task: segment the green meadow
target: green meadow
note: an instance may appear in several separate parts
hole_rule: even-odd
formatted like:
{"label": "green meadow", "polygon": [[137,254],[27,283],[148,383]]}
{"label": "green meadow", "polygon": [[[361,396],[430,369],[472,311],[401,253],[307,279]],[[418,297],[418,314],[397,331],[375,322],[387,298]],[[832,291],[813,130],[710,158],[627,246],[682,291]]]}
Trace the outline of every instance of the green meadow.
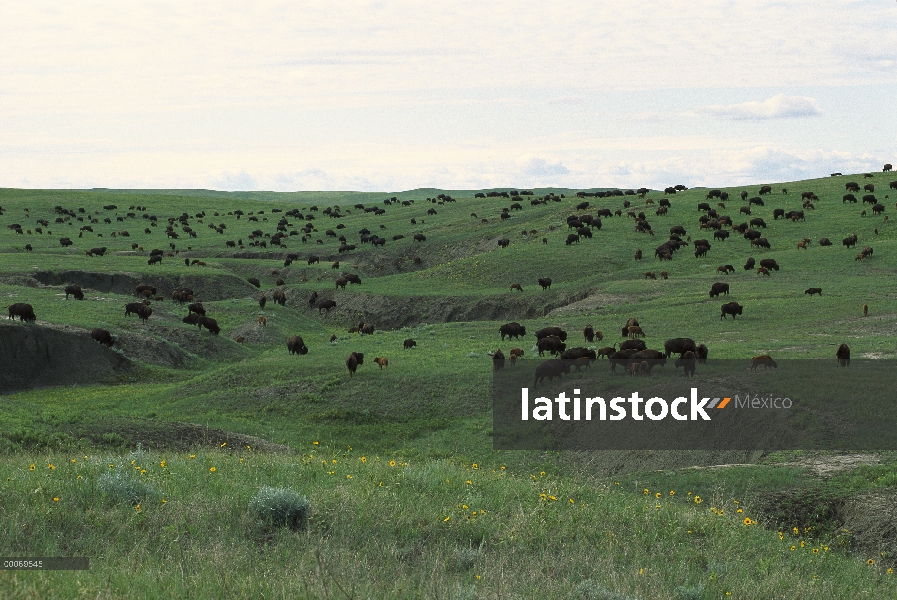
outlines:
{"label": "green meadow", "polygon": [[[897,595],[896,454],[889,452],[559,452],[492,450],[492,352],[519,347],[536,360],[535,331],[558,325],[569,332],[568,346],[618,346],[627,318],[637,317],[649,348],[662,349],[666,338],[689,337],[708,346],[710,359],[803,358],[835,362],[835,348],[847,342],[856,360],[897,357],[897,289],[891,172],[776,183],[749,217],[739,213],[742,188],[753,198],[762,183],[734,189],[718,212],[738,223],[761,216],[771,249],[752,248],[739,232],[720,242],[697,222],[708,189],[577,199],[576,190],[539,189],[518,198],[474,198],[474,191],[416,190],[398,193],[229,193],[195,190],[0,190],[0,297],[33,305],[37,323],[0,320],[0,477],[5,477],[0,544],[4,557],[89,556],[87,571],[0,571],[0,596],[7,598],[678,598],[891,597]],[[222,329],[217,337],[181,321],[189,310],[170,296],[186,286]],[[588,239],[567,245],[566,217],[622,208]],[[124,367],[91,376],[92,328],[106,328],[117,338],[108,355]],[[693,239],[709,238],[712,248],[700,259],[690,244],[662,262],[653,254],[677,224]],[[160,288],[146,323],[124,311],[141,282]],[[886,212],[873,216],[870,204],[841,202],[848,181],[872,185]],[[7,385],[14,372],[42,359],[51,364],[41,387]],[[801,210],[804,190],[817,195],[803,220],[773,219],[773,209]],[[747,257],[776,259],[781,268],[767,277],[743,268]],[[268,502],[302,516],[292,528],[258,507]],[[501,341],[498,327],[513,320],[526,326],[526,337]],[[654,234],[637,232],[626,210],[644,211]],[[10,344],[12,328],[28,330],[36,350]],[[738,319],[720,319],[720,305],[733,300],[745,307]],[[286,339],[302,335],[309,354],[289,355]],[[362,283],[337,290],[334,281],[342,272],[358,274]],[[387,241],[380,248],[358,242],[363,227]],[[337,303],[326,313],[308,305],[313,293]],[[586,345],[580,332],[590,322],[604,340]],[[351,351],[365,356],[353,377],[344,362]],[[82,285],[85,300],[64,299],[66,284]],[[729,296],[709,298],[714,282],[730,283]],[[63,336],[63,347],[42,351],[50,332]],[[280,247],[268,243],[283,218],[286,234]],[[375,325],[373,336],[348,332],[362,322]],[[166,252],[161,264],[146,264],[153,248]],[[672,204],[666,216],[654,215],[661,197]],[[285,307],[272,302],[273,289],[285,291]],[[872,257],[854,260],[863,245],[873,247]],[[341,234],[357,249],[339,253]],[[854,249],[841,244],[852,232],[859,238]],[[271,500],[262,488],[290,490]],[[551,192],[560,200],[530,204]],[[373,357],[388,357],[388,367],[379,369]],[[456,202],[427,202],[443,193]],[[87,256],[95,247],[106,247],[105,256]],[[609,371],[599,358],[591,372]],[[177,239],[165,236],[170,217]],[[196,237],[183,232],[182,213]],[[499,217],[516,200],[522,208]],[[548,291],[536,282],[551,277]]]}

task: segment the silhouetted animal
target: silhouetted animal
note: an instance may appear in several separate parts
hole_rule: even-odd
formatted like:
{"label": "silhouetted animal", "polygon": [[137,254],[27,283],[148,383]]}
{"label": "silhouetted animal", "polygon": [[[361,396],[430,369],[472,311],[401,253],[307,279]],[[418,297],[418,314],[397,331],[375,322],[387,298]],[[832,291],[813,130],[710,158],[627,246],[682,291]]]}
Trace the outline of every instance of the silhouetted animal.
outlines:
{"label": "silhouetted animal", "polygon": [[849,366],[850,362],[850,349],[848,345],[843,343],[838,346],[836,353],[836,357],[838,361],[839,366],[844,367]]}

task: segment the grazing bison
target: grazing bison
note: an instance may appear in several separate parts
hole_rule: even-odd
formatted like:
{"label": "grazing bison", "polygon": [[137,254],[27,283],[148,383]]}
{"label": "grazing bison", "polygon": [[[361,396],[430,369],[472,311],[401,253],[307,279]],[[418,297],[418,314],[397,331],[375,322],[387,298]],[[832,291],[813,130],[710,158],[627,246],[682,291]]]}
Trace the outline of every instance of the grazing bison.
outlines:
{"label": "grazing bison", "polygon": [[839,366],[844,367],[849,366],[850,362],[850,349],[848,345],[843,343],[838,346],[836,353],[836,357],[838,361]]}
{"label": "grazing bison", "polygon": [[201,330],[204,326],[211,334],[218,335],[220,332],[220,328],[215,319],[209,317],[203,316],[199,316],[198,318],[197,325]]}
{"label": "grazing bison", "polygon": [[182,322],[187,324],[200,326],[199,320],[203,316],[195,313],[191,313],[182,319]]}
{"label": "grazing bison", "polygon": [[406,350],[417,346],[416,341],[410,338],[403,340],[403,349]]}
{"label": "grazing bison", "polygon": [[751,240],[751,245],[754,246],[768,249],[772,248],[769,242],[766,238],[760,238]]}
{"label": "grazing bison", "polygon": [[710,298],[716,297],[722,294],[728,295],[729,291],[729,284],[727,283],[718,282],[713,284],[709,293]]}
{"label": "grazing bison", "polygon": [[568,234],[565,244],[569,246],[580,241],[580,238],[578,234],[570,233],[572,234]]}
{"label": "grazing bison", "polygon": [[308,349],[303,340],[302,336],[290,336],[287,341],[287,347],[290,355],[298,354],[300,355],[304,355],[308,353]]}
{"label": "grazing bison", "polygon": [[426,236],[422,234],[414,234],[413,237],[414,241],[421,242],[427,241],[426,240]]}
{"label": "grazing bison", "polygon": [[616,366],[621,365],[625,368],[631,356],[640,350],[630,349],[622,350],[615,352],[608,357],[610,369],[614,374],[616,371]]}
{"label": "grazing bison", "polygon": [[849,248],[856,245],[858,240],[856,234],[852,234],[844,239],[843,238],[842,243],[844,246]]}
{"label": "grazing bison", "polygon": [[505,357],[503,353],[499,348],[494,353],[492,357],[493,361],[493,365],[494,371],[498,371],[503,369],[505,365]]}
{"label": "grazing bison", "polygon": [[157,291],[155,287],[147,285],[140,285],[135,288],[135,295],[140,296],[144,294],[144,292],[148,291],[150,295],[156,295]]}
{"label": "grazing bison", "polygon": [[543,291],[547,289],[550,289],[552,283],[552,279],[548,278],[539,278],[538,280],[538,284],[542,287]]}
{"label": "grazing bison", "polygon": [[821,296],[822,292],[822,289],[818,287],[812,287],[814,288],[809,288],[805,290],[805,294],[807,294],[811,296],[815,294],[817,294]]}
{"label": "grazing bison", "polygon": [[645,334],[642,329],[638,326],[629,326],[625,329],[627,329],[627,334],[629,338],[645,337]]}
{"label": "grazing bison", "polygon": [[521,292],[523,291],[521,285],[517,283],[510,285],[510,291],[517,290]]}
{"label": "grazing bison", "polygon": [[821,246],[830,246],[833,244],[832,243],[829,239],[824,237],[819,240],[818,243]]}
{"label": "grazing bison", "polygon": [[744,266],[744,270],[751,270],[754,268],[755,264],[755,260],[753,257],[749,257],[746,262]]}
{"label": "grazing bison", "polygon": [[107,330],[99,328],[96,328],[91,330],[91,337],[98,343],[106,345],[111,348],[114,343],[114,340],[110,332]]}
{"label": "grazing bison", "polygon": [[80,286],[76,285],[69,285],[65,287],[66,301],[71,294],[76,300],[83,300],[84,296],[83,292]]}
{"label": "grazing bison", "polygon": [[756,271],[758,275],[763,275],[770,276],[770,273],[767,267],[759,267]]}
{"label": "grazing bison", "polygon": [[375,328],[373,324],[366,323],[361,326],[359,330],[361,335],[374,335]]}
{"label": "grazing bison", "polygon": [[535,387],[547,377],[550,383],[555,377],[560,378],[562,374],[570,374],[570,367],[569,363],[561,359],[551,359],[541,363],[536,367],[533,387]]}
{"label": "grazing bison", "polygon": [[558,337],[560,340],[565,342],[567,339],[567,332],[563,330],[559,327],[554,326],[544,328],[536,332],[537,341],[547,337],[552,336]]}
{"label": "grazing bison", "polygon": [[765,268],[777,271],[779,270],[779,266],[775,259],[763,259],[760,261],[760,265]]}
{"label": "grazing bison", "polygon": [[647,348],[646,344],[643,340],[639,339],[632,339],[624,341],[620,345],[619,351],[641,351]]}
{"label": "grazing bison", "polygon": [[499,247],[503,248],[507,248],[510,244],[510,239],[506,238],[502,238],[497,241]]}
{"label": "grazing bison", "polygon": [[743,307],[736,302],[730,302],[721,306],[721,319],[725,318],[727,314],[728,315],[732,315],[734,321],[736,315],[742,315],[743,311]]}
{"label": "grazing bison", "polygon": [[512,337],[519,340],[519,336],[526,336],[525,327],[516,322],[512,322],[501,326],[500,331],[502,341],[504,341],[505,336],[507,335],[509,339]]}
{"label": "grazing bison", "polygon": [[665,341],[664,347],[665,351],[665,356],[669,357],[673,354],[679,354],[681,356],[690,351],[696,353],[697,347],[693,339],[689,338],[673,338]]}
{"label": "grazing bison", "polygon": [[261,282],[256,278],[248,278],[247,280],[249,283],[257,288],[261,288]]}
{"label": "grazing bison", "polygon": [[358,366],[363,364],[363,353],[352,352],[346,359],[346,365],[350,373],[350,377],[353,376],[356,371]]}
{"label": "grazing bison", "polygon": [[145,306],[144,302],[136,302],[132,303],[127,303],[125,307],[125,317],[129,316],[132,314],[138,314],[139,316],[139,311],[140,307]]}
{"label": "grazing bison", "polygon": [[340,277],[335,280],[336,289],[343,288],[344,290],[347,284],[348,284],[348,280],[344,277]]}
{"label": "grazing bison", "polygon": [[259,299],[259,305],[262,310],[265,308],[267,301],[267,297],[263,294]]}
{"label": "grazing bison", "polygon": [[683,367],[685,378],[690,378],[694,377],[696,366],[697,358],[695,353],[691,351],[684,352],[681,357],[675,361],[675,368]]}
{"label": "grazing bison", "polygon": [[188,313],[195,313],[205,317],[206,311],[201,303],[192,303],[188,305]]}
{"label": "grazing bison", "polygon": [[319,263],[320,259],[318,256],[312,255],[307,259],[307,264],[309,265]]}
{"label": "grazing bison", "polygon": [[717,239],[721,240],[725,240],[730,236],[730,232],[725,230],[716,230],[714,233],[714,238]]}
{"label": "grazing bison", "polygon": [[272,293],[272,298],[275,303],[284,306],[286,301],[286,295],[284,291],[280,290],[274,290]]}
{"label": "grazing bison", "polygon": [[752,371],[756,370],[758,366],[763,365],[765,370],[771,367],[773,368],[777,368],[776,362],[768,355],[760,355],[752,358],[751,363],[751,369]]}
{"label": "grazing bison", "polygon": [[648,271],[650,272],[644,272],[644,276],[647,280],[649,278],[655,280],[657,279],[656,273]]}
{"label": "grazing bison", "polygon": [[150,257],[148,261],[148,265],[152,265],[157,264],[162,262],[162,255],[155,255]]}
{"label": "grazing bison", "polygon": [[547,349],[552,355],[557,355],[563,352],[566,348],[566,344],[561,341],[557,336],[548,336],[538,340],[537,345],[539,356],[542,356]]}
{"label": "grazing bison", "polygon": [[763,195],[772,192],[772,188],[768,185],[763,185],[759,190],[759,195]]}
{"label": "grazing bison", "polygon": [[316,304],[316,308],[320,311],[323,311],[329,313],[329,310],[336,307],[336,302],[332,300],[322,300]]}

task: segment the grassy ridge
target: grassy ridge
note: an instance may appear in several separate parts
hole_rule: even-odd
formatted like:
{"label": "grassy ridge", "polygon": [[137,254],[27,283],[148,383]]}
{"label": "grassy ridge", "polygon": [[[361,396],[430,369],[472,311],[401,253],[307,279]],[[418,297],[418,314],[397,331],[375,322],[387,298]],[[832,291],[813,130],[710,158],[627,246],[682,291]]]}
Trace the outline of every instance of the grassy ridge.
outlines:
{"label": "grassy ridge", "polygon": [[[709,346],[711,358],[746,358],[765,351],[778,358],[833,358],[836,345],[847,341],[857,357],[894,357],[894,229],[882,216],[860,216],[861,206],[841,203],[844,181],[872,182],[890,214],[886,174],[872,178],[851,177],[780,183],[751,216],[765,218],[771,250],[752,250],[739,233],[720,243],[696,223],[707,190],[691,190],[668,197],[673,207],[663,218],[637,197],[588,198],[592,208],[644,208],[656,235],[637,233],[627,216],[605,219],[593,238],[567,247],[565,219],[580,201],[567,189],[563,201],[532,207],[527,196],[505,222],[498,214],[513,201],[451,190],[456,203],[427,204],[439,189],[391,193],[259,193],[0,190],[1,224],[20,223],[27,235],[0,226],[0,295],[35,306],[39,327],[109,328],[138,364],[123,384],[24,391],[0,398],[0,471],[13,490],[0,505],[14,525],[0,539],[8,553],[97,556],[90,574],[4,573],[0,581],[3,597],[130,595],[138,588],[148,597],[295,596],[421,597],[529,597],[536,588],[551,597],[757,597],[801,596],[818,591],[829,597],[886,597],[894,594],[887,570],[896,551],[893,539],[845,535],[838,528],[864,512],[838,509],[872,493],[893,497],[895,458],[820,482],[793,455],[765,457],[766,466],[716,471],[651,470],[702,461],[697,457],[493,453],[491,449],[490,351],[518,346],[533,356],[533,332],[547,325],[563,326],[576,346],[586,322],[605,332],[601,346],[620,341],[619,329],[628,317],[638,317],[650,348],[685,334]],[[87,290],[84,302],[65,301],[61,286],[36,284],[39,272],[105,273],[190,286],[221,299],[199,298],[223,329],[217,338],[180,322],[187,309],[165,298],[147,323],[124,316],[124,303],[135,300],[128,290]],[[313,515],[307,532],[262,532],[252,520],[248,502],[261,485],[288,486],[310,497]],[[110,463],[126,468],[136,459],[168,503],[108,504],[96,485]],[[295,457],[202,450],[216,441],[188,436],[167,423],[197,423],[210,429],[256,436],[297,449]],[[282,214],[271,209],[314,214],[312,239],[285,238],[286,249],[248,246],[253,229],[271,234]],[[707,258],[695,259],[689,246],[664,263],[652,257],[673,224],[714,245]],[[388,242],[341,255],[327,228],[355,243],[363,226]],[[773,221],[772,209],[799,210],[804,189],[820,196],[804,222]],[[257,297],[284,278],[289,306],[259,308]],[[782,268],[767,278],[741,268],[747,256],[775,258]],[[198,237],[165,238],[167,219],[185,212]],[[180,369],[147,360],[164,345],[190,357]],[[876,253],[861,263],[839,241],[852,231]],[[500,343],[497,328],[509,319],[526,324],[528,337]],[[329,315],[306,307],[313,290],[339,304]],[[720,304],[734,299],[746,307],[737,321],[719,319]],[[343,270],[358,273],[363,284],[335,291],[333,280]],[[350,351],[364,352],[366,362],[351,379],[343,360]],[[147,253],[172,243],[177,254],[150,268]],[[298,333],[310,354],[290,357],[284,340]],[[56,223],[56,204],[78,211],[85,220]],[[730,297],[710,299],[707,293],[716,280],[730,283]],[[361,319],[376,324],[373,337],[346,333]],[[340,220],[309,210],[312,205],[352,211]],[[779,540],[778,530],[794,526],[815,530]],[[386,208],[381,217],[354,208],[355,203]],[[821,490],[824,505],[794,501]],[[644,271],[669,271],[669,280],[646,280]],[[381,204],[390,196],[416,202],[411,206]],[[719,211],[738,219],[739,199]],[[166,450],[177,438],[197,451]],[[84,256],[95,245],[109,248],[105,257]],[[153,452],[127,455],[141,439]],[[154,229],[137,206],[160,218]],[[539,289],[538,277],[552,277],[551,290]],[[301,257],[287,268],[282,263],[287,251]],[[724,263],[736,266],[731,276],[715,273]],[[389,357],[387,370],[372,364],[375,356]],[[249,276],[261,279],[261,292],[244,283]],[[804,295],[807,287],[823,287],[822,297]],[[90,215],[100,221],[78,238]],[[401,342],[410,336],[419,344],[406,352]],[[227,240],[243,240],[243,250],[225,247]],[[805,236],[814,241],[806,251],[795,246]],[[184,258],[206,262],[205,267],[184,265]],[[58,243],[63,235],[75,242],[67,250]],[[137,349],[137,338],[158,344]],[[38,235],[36,219],[50,221]],[[473,520],[463,511],[486,510]],[[744,526],[743,513],[760,522]],[[207,227],[225,223],[223,235]]]}

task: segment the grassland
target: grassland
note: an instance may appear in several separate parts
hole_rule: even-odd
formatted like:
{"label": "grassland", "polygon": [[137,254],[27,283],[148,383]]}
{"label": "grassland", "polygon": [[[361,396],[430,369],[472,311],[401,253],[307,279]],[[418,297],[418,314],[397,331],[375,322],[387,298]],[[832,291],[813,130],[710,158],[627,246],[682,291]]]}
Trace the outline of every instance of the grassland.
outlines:
{"label": "grassland", "polygon": [[[534,330],[559,324],[576,340],[586,322],[603,331],[609,346],[627,317],[638,317],[651,348],[683,335],[709,346],[711,358],[745,358],[764,352],[779,358],[833,358],[836,345],[849,342],[855,357],[895,357],[895,232],[889,220],[842,201],[844,181],[872,182],[889,215],[888,174],[778,183],[751,215],[765,218],[770,250],[752,250],[739,234],[713,244],[707,258],[696,259],[686,247],[665,263],[651,257],[671,226],[682,224],[693,238],[713,236],[698,228],[696,207],[708,190],[695,189],[668,196],[671,210],[661,218],[639,197],[589,198],[591,208],[645,208],[655,236],[637,232],[627,216],[608,218],[592,238],[567,247],[565,219],[580,201],[572,190],[533,190],[566,195],[563,200],[533,207],[526,195],[507,221],[497,217],[511,201],[449,190],[456,203],[427,203],[439,189],[385,194],[0,190],[0,296],[33,305],[38,319],[32,330],[109,328],[133,366],[115,378],[70,386],[20,390],[0,397],[0,475],[7,478],[0,546],[6,556],[91,555],[90,572],[1,572],[0,593],[5,597],[515,597],[652,598],[893,597],[895,490],[897,460],[887,453],[855,457],[804,454],[568,453],[493,452],[491,445],[491,351],[519,346],[531,354]],[[217,338],[180,322],[187,309],[165,297],[146,324],[123,313],[136,281],[167,289],[189,285],[223,330]],[[264,485],[292,488],[310,499],[309,525],[300,532],[262,527],[249,508],[253,495]],[[283,212],[293,209],[315,217],[310,241],[287,236],[284,248],[248,246],[253,229],[272,234]],[[111,468],[147,485],[139,506],[100,485]],[[386,246],[341,254],[328,228],[356,243],[363,226],[387,239]],[[820,197],[803,221],[772,220],[772,209],[800,210],[805,189]],[[382,372],[369,359],[351,379],[343,361],[351,351],[390,358]],[[741,268],[747,256],[775,258],[782,268],[767,278]],[[198,237],[165,238],[167,219],[184,213]],[[498,327],[515,319],[531,334],[518,343],[499,342]],[[875,255],[861,262],[839,242],[853,232]],[[737,321],[719,319],[719,305],[734,299],[746,308]],[[257,304],[283,278],[287,306]],[[335,291],[333,281],[342,270],[359,274],[363,284]],[[301,334],[310,350],[306,356],[289,356],[284,340]],[[338,303],[324,315],[306,304],[312,291]],[[715,280],[730,283],[730,298],[711,300],[706,293]],[[64,300],[65,283],[82,284],[85,301]],[[372,337],[346,333],[361,320],[376,325]],[[720,213],[738,219],[739,187]],[[172,252],[160,265],[146,265],[153,247]],[[82,217],[56,223],[58,204]],[[320,210],[337,204],[346,216],[330,220]],[[644,271],[669,271],[669,280],[646,280]],[[359,203],[386,209],[379,217],[353,207]],[[726,469],[689,469],[718,463],[747,463]],[[74,350],[60,368],[79,369]],[[84,255],[96,246],[108,247],[104,257]],[[551,290],[540,290],[538,277],[552,277]],[[715,273],[725,263],[737,267],[729,276]],[[822,297],[804,295],[807,287],[823,287]],[[261,292],[245,282],[251,276],[262,280]],[[415,203],[382,205],[389,196]],[[411,337],[418,347],[403,351],[402,340]],[[300,255],[288,268],[283,262],[287,252]],[[226,240],[242,240],[244,248],[226,248]],[[814,241],[806,251],[796,247],[804,237]],[[306,224],[289,216],[290,230]],[[156,228],[142,214],[159,216]],[[226,224],[223,235],[207,225]]]}

